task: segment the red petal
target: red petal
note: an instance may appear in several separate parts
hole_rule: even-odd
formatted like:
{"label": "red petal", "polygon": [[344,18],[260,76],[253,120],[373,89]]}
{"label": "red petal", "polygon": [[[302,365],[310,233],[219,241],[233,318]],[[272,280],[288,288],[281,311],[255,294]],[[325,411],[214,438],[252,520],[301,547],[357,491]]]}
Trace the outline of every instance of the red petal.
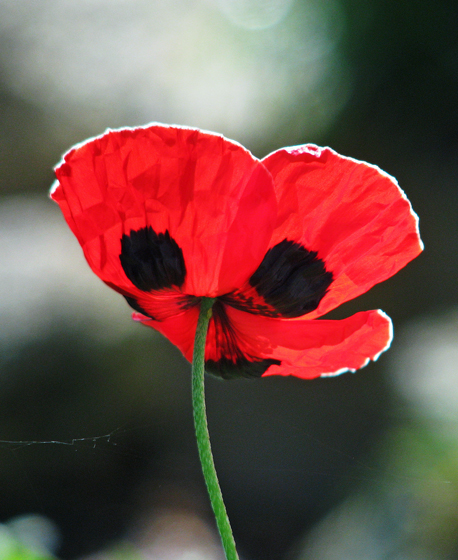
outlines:
{"label": "red petal", "polygon": [[161,321],[157,321],[151,320],[139,314],[133,314],[133,318],[146,326],[153,328],[165,336],[173,344],[179,348],[184,355],[190,362],[192,361],[194,341],[200,306],[195,306],[179,314],[172,316]]}
{"label": "red petal", "polygon": [[239,337],[244,343],[243,349],[246,354],[262,359],[275,359],[281,361],[281,365],[271,365],[264,375],[292,375],[302,378],[337,375],[347,371],[354,371],[363,367],[371,360],[377,360],[380,354],[389,348],[392,338],[392,326],[390,318],[380,310],[361,312],[343,320],[277,319],[247,314],[235,309],[227,308],[227,314]]}
{"label": "red petal", "polygon": [[125,275],[119,261],[121,235],[150,225],[157,234],[168,231],[183,252],[187,270],[186,283],[180,288],[186,294],[216,296],[231,291],[244,283],[262,260],[272,233],[276,212],[276,199],[270,175],[259,161],[241,146],[218,135],[187,128],[154,125],[146,128],[111,131],[76,147],[64,156],[64,161],[56,168],[57,184],[50,195],[60,206],[69,225],[82,246],[86,257],[93,271],[106,282],[127,292],[132,291],[132,284]]}
{"label": "red petal", "polygon": [[[292,375],[302,378],[337,375],[346,371],[354,371],[365,366],[371,360],[377,360],[380,354],[389,348],[392,337],[392,326],[389,317],[379,310],[358,313],[344,320],[311,320],[299,319],[287,320],[270,318],[250,314],[226,306],[226,311],[237,340],[239,352],[252,360],[274,359],[281,361],[281,365],[271,365],[264,375]],[[163,334],[182,351],[186,358],[191,362],[195,332],[199,311],[197,306],[185,312],[160,322],[148,320],[140,315],[135,317],[146,325],[154,328]],[[222,350],[214,351],[215,339],[211,337],[212,330],[210,327],[206,355],[236,359]]]}
{"label": "red petal", "polygon": [[370,289],[373,285],[390,277],[420,253],[423,247],[419,236],[418,219],[409,202],[395,180],[375,166],[339,155],[329,148],[321,148],[312,144],[279,150],[261,160],[273,176],[279,204],[277,224],[270,247],[286,238],[301,243],[306,249],[318,252],[318,257],[325,262],[327,270],[333,273],[334,281],[316,310],[307,315],[309,319],[323,314]]}

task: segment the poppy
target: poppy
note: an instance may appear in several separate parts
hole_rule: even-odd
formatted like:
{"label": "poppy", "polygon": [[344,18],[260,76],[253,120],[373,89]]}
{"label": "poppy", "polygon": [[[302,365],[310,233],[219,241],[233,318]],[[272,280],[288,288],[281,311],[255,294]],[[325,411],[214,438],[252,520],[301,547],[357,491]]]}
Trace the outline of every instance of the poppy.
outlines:
{"label": "poppy", "polygon": [[364,311],[342,320],[320,319],[323,315],[396,273],[422,251],[417,217],[394,178],[372,165],[339,155],[334,150],[309,144],[281,149],[259,160],[241,145],[218,134],[185,127],[154,124],[133,129],[110,130],[71,149],[55,169],[57,180],[50,192],[81,245],[90,267],[106,284],[124,296],[134,311],[134,319],[161,332],[191,360],[201,297],[215,298],[205,349],[206,371],[222,378],[285,375],[310,378],[357,370],[376,358],[391,345],[392,329],[390,318],[380,310]]}

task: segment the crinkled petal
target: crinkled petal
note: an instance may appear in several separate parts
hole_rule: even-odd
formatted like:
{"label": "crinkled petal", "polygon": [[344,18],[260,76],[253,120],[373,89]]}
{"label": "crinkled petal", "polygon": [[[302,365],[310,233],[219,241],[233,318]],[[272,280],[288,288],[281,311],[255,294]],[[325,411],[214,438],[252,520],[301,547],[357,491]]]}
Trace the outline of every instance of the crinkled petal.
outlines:
{"label": "crinkled petal", "polygon": [[121,239],[135,231],[151,229],[152,236],[168,235],[182,252],[186,268],[185,281],[179,288],[184,294],[217,296],[234,290],[249,278],[263,258],[274,227],[276,214],[276,199],[271,176],[264,166],[243,147],[218,135],[188,128],[152,125],[144,128],[109,131],[74,148],[66,154],[56,170],[57,181],[50,195],[60,206],[69,225],[81,244],[91,268],[101,279],[125,292],[132,292],[133,285],[120,263]]}
{"label": "crinkled petal", "polygon": [[[219,337],[212,318],[207,339],[206,358],[216,364],[222,361],[226,377],[269,375],[291,375],[302,378],[337,375],[347,371],[354,371],[363,367],[371,360],[376,360],[380,354],[389,348],[392,338],[392,326],[390,318],[380,310],[361,312],[343,320],[317,320],[297,319],[285,320],[254,315],[226,306],[225,313],[230,324],[230,333]],[[137,319],[162,333],[181,350],[187,359],[191,361],[196,327],[199,311],[197,306],[159,323],[138,315]],[[244,369],[239,373],[236,368]],[[264,369],[258,369],[264,364]]]}
{"label": "crinkled petal", "polygon": [[339,155],[330,148],[321,148],[311,145],[280,149],[261,160],[273,176],[279,204],[278,216],[275,231],[269,246],[273,246],[286,239],[299,243],[310,251],[316,251],[333,277],[333,282],[316,310],[308,314],[308,318],[320,316],[347,301],[365,292],[374,285],[390,277],[420,253],[423,247],[419,236],[418,219],[406,197],[394,178],[372,165]]}
{"label": "crinkled petal", "polygon": [[355,371],[365,366],[371,360],[377,360],[380,354],[389,348],[392,338],[392,324],[390,318],[380,310],[361,312],[342,320],[318,320],[298,319],[286,320],[250,315],[235,309],[228,308],[227,314],[240,339],[244,341],[244,352],[259,359],[281,361],[278,365],[271,365],[263,375],[291,375],[302,378],[337,375],[347,371]]}

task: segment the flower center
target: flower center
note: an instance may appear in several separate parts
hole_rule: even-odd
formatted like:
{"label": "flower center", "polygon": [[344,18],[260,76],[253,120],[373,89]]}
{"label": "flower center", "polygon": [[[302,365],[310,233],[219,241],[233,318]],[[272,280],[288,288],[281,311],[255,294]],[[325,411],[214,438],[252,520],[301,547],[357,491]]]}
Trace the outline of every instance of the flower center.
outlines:
{"label": "flower center", "polygon": [[240,377],[251,378],[261,377],[271,365],[279,365],[281,362],[275,359],[264,359],[256,358],[243,351],[243,344],[239,337],[235,328],[231,323],[227,315],[226,308],[222,300],[219,298],[215,302],[212,308],[212,316],[209,326],[207,340],[205,370],[211,375],[225,379],[240,378]]}

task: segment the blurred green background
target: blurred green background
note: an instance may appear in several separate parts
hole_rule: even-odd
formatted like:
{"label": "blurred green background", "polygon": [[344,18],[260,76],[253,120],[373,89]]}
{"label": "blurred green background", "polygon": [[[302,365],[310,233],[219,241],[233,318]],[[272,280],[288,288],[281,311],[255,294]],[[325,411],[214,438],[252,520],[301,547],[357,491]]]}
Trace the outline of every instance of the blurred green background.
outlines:
{"label": "blurred green background", "polygon": [[218,560],[222,558],[197,458],[190,403],[190,367],[175,348],[152,331],[132,322],[127,304],[91,274],[57,207],[47,199],[54,165],[71,145],[112,127],[140,125],[152,121],[190,125],[215,130],[244,144],[259,158],[282,146],[310,142],[331,147],[343,154],[374,163],[396,177],[417,211],[426,251],[393,278],[332,314],[340,318],[364,309],[381,308],[393,318],[396,336],[389,352],[362,371],[332,379],[306,381],[290,378],[224,382],[208,379],[207,402],[215,459],[242,560],[450,560],[458,558],[458,49],[458,5],[455,1],[307,0],[0,0],[0,558],[10,560],[49,558],[97,560],[132,559],[171,560]]}

